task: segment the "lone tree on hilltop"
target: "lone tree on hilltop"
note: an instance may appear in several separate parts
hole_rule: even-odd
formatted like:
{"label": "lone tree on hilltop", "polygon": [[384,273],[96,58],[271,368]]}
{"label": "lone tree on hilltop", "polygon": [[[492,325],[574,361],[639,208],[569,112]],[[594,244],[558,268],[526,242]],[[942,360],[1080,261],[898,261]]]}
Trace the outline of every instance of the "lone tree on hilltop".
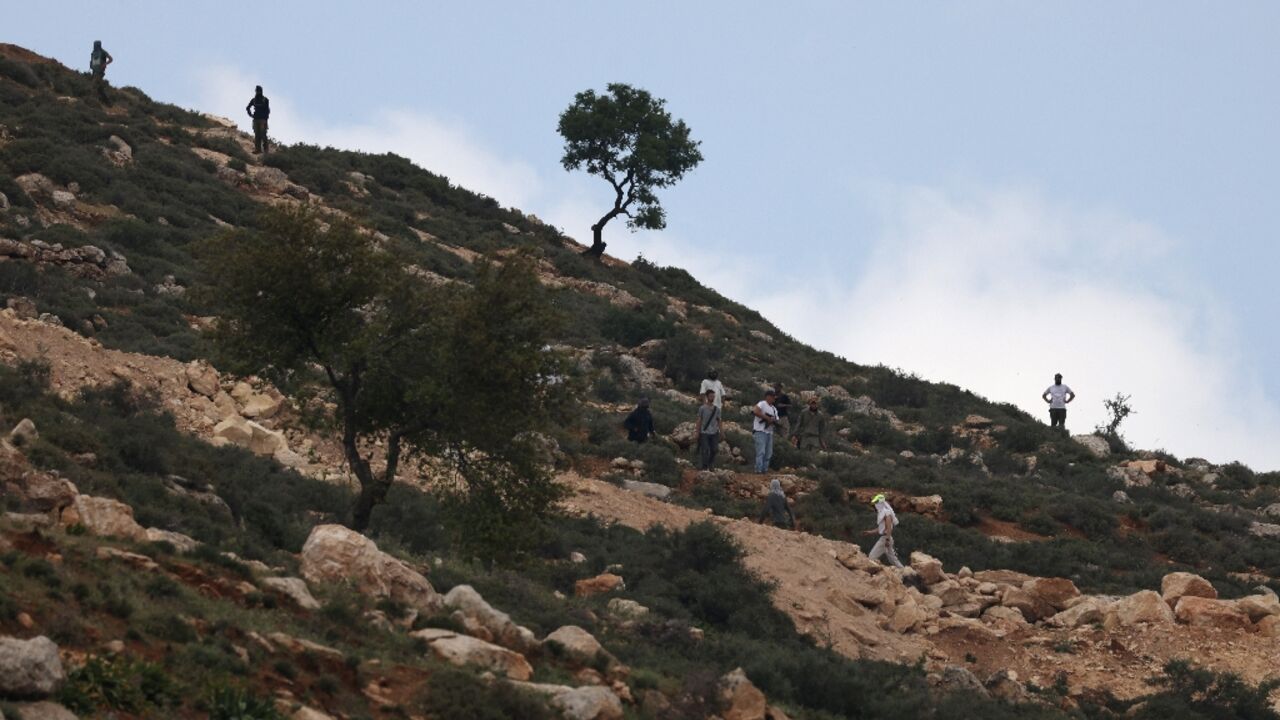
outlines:
{"label": "lone tree on hilltop", "polygon": [[647,91],[626,84],[612,83],[604,96],[589,90],[578,93],[573,102],[560,116],[558,129],[566,143],[562,163],[566,170],[584,169],[607,180],[615,192],[614,206],[592,226],[593,243],[582,255],[599,259],[606,245],[601,236],[605,225],[619,215],[626,215],[631,229],[664,229],[665,213],[654,190],[673,185],[702,160],[698,141],[691,140],[689,128],[682,120],[675,120],[664,108],[666,101],[652,97]]}
{"label": "lone tree on hilltop", "polygon": [[356,531],[368,528],[373,508],[384,501],[403,460],[431,460],[434,480],[447,476],[445,499],[455,504],[448,515],[464,523],[464,538],[499,545],[516,542],[548,514],[559,492],[539,458],[535,432],[557,401],[559,357],[545,348],[555,317],[528,260],[506,257],[502,265],[480,264],[470,287],[462,283],[432,285],[415,276],[375,239],[344,220],[320,217],[306,209],[267,210],[257,230],[241,230],[218,238],[205,248],[204,271],[217,283],[206,290],[219,316],[213,339],[232,370],[264,375],[301,401],[321,394],[315,405],[340,432],[346,461],[361,486],[349,522]]}

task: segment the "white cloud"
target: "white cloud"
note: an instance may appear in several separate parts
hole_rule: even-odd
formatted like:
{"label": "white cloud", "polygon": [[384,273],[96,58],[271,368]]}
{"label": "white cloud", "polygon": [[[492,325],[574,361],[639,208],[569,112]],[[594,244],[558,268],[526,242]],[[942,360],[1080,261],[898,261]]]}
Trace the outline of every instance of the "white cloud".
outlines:
{"label": "white cloud", "polygon": [[[829,283],[821,290],[801,289],[763,300],[761,310],[799,338],[856,360],[898,366],[933,380],[949,381],[997,400],[1011,402],[1040,417],[1047,414],[1039,395],[1058,370],[1080,396],[1069,410],[1069,429],[1085,432],[1104,420],[1103,398],[1124,391],[1137,411],[1124,425],[1127,436],[1139,446],[1225,461],[1239,459],[1261,469],[1280,469],[1280,412],[1268,405],[1256,369],[1244,363],[1244,340],[1208,295],[1182,277],[1164,274],[1169,262],[1155,262],[1176,246],[1153,227],[1113,215],[1055,207],[1026,192],[976,193],[964,198],[925,189],[880,196],[886,214],[885,229],[864,267],[851,268],[849,288]],[[839,321],[814,308],[835,308]]]}
{"label": "white cloud", "polygon": [[[526,208],[539,192],[541,183],[537,172],[527,163],[502,158],[488,150],[460,125],[417,111],[380,109],[370,113],[366,121],[348,124],[331,124],[309,120],[288,98],[268,88],[266,93],[273,105],[269,131],[272,137],[287,143],[297,142],[377,153],[392,152],[412,160],[420,166],[448,177],[454,184],[491,196],[506,206]],[[251,121],[243,111],[257,83],[246,73],[229,66],[216,66],[202,72],[197,79],[197,94],[193,104],[205,111],[234,119],[247,132],[251,132]]]}

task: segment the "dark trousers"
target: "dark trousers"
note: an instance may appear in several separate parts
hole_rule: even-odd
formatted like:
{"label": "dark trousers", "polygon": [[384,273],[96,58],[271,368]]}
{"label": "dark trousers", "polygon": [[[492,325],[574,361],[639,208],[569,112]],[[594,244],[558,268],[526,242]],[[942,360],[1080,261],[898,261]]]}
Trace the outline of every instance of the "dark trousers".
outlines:
{"label": "dark trousers", "polygon": [[106,105],[112,104],[106,92],[105,70],[96,70],[92,72],[93,82],[93,87],[100,101]]}
{"label": "dark trousers", "polygon": [[700,433],[698,445],[699,469],[707,470],[712,468],[717,454],[720,437],[718,433]]}
{"label": "dark trousers", "polygon": [[1065,421],[1067,412],[1066,408],[1050,408],[1051,428],[1060,429],[1065,430]]}
{"label": "dark trousers", "polygon": [[265,153],[268,149],[268,122],[266,118],[254,118],[253,122],[253,126],[255,141],[255,152],[260,153]]}

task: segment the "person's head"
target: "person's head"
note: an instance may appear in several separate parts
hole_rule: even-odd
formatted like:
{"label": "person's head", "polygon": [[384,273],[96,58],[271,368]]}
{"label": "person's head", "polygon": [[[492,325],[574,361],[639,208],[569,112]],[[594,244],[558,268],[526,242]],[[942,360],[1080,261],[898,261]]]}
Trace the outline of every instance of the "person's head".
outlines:
{"label": "person's head", "polygon": [[1055,384],[1061,384],[1062,382],[1063,377],[1061,373],[1056,373],[1054,377]]}
{"label": "person's head", "polygon": [[886,496],[882,493],[878,493],[872,498],[871,503],[873,506],[877,506],[882,502],[887,504]]}
{"label": "person's head", "polygon": [[704,394],[705,402],[709,405],[714,404],[716,394],[714,390],[709,390]]}
{"label": "person's head", "polygon": [[255,87],[255,93],[257,96],[261,96],[263,94],[263,90],[262,86],[259,85]]}
{"label": "person's head", "polygon": [[707,378],[714,381],[718,379],[718,371],[714,368],[710,368],[707,373]]}
{"label": "person's head", "polygon": [[638,402],[638,407],[643,408],[648,408],[650,405],[650,399],[646,397],[641,397]]}
{"label": "person's head", "polygon": [[776,398],[777,393],[774,390],[770,389],[765,392],[764,396],[764,400],[771,405],[773,404]]}
{"label": "person's head", "polygon": [[780,394],[783,390],[783,384],[780,382],[775,382],[773,386],[774,390]]}
{"label": "person's head", "polygon": [[102,45],[101,41],[99,40],[95,40],[94,43],[94,49],[96,50],[100,50]]}
{"label": "person's head", "polygon": [[778,495],[784,495],[779,479],[773,478],[770,482],[770,493]]}
{"label": "person's head", "polygon": [[807,404],[810,411],[818,412],[819,407],[819,399],[815,396],[809,399]]}

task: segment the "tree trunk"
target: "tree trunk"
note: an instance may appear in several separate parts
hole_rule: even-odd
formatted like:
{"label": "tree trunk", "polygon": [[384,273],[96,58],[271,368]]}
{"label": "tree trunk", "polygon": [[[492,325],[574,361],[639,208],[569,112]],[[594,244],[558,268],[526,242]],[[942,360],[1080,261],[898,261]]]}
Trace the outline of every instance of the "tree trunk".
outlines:
{"label": "tree trunk", "polygon": [[384,502],[397,473],[403,435],[397,432],[391,434],[387,442],[386,468],[380,477],[374,477],[366,461],[362,458],[358,460],[364,468],[365,475],[357,474],[361,483],[361,492],[353,508],[352,529],[363,533],[368,527],[373,509]]}
{"label": "tree trunk", "polygon": [[604,253],[606,244],[602,239],[602,232],[606,219],[592,226],[593,236],[593,244],[581,253],[582,256],[599,260]]}

